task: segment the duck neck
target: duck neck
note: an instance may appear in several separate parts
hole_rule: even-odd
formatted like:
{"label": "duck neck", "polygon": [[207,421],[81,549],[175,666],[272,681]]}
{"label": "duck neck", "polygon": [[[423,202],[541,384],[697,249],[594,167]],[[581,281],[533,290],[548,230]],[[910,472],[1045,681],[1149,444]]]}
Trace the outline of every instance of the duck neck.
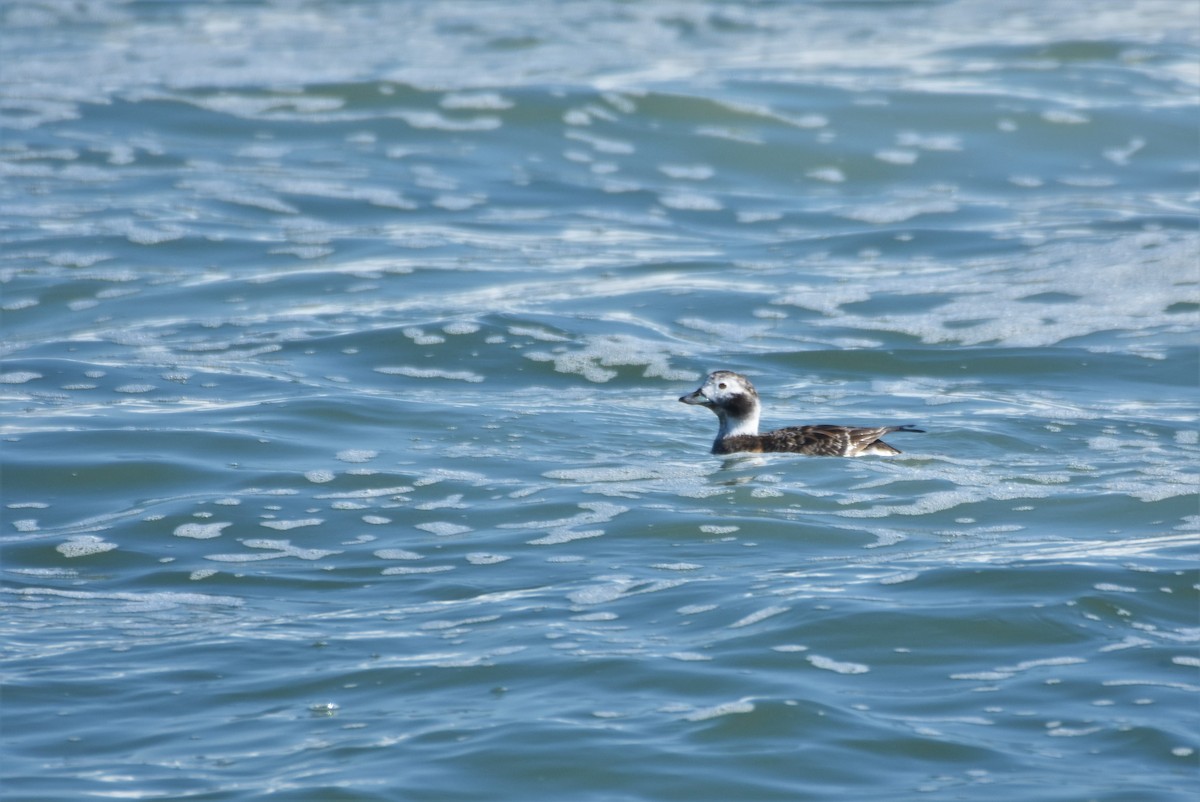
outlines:
{"label": "duck neck", "polygon": [[719,429],[717,437],[717,443],[729,437],[744,435],[757,435],[759,424],[759,411],[756,407],[739,416],[734,416],[722,410],[717,411],[719,422]]}

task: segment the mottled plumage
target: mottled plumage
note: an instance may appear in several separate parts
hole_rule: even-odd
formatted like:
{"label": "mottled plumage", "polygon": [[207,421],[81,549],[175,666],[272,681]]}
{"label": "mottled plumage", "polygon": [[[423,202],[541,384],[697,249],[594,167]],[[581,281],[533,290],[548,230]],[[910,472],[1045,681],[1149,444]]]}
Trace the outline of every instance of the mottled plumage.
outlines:
{"label": "mottled plumage", "polygon": [[711,373],[699,389],[678,399],[683,403],[706,406],[719,417],[719,431],[711,449],[713,454],[728,454],[740,452],[787,452],[818,456],[894,455],[902,452],[878,438],[892,432],[924,432],[910,425],[861,428],[826,424],[790,427],[759,434],[758,429],[761,406],[757,392],[746,377],[734,372],[722,370]]}

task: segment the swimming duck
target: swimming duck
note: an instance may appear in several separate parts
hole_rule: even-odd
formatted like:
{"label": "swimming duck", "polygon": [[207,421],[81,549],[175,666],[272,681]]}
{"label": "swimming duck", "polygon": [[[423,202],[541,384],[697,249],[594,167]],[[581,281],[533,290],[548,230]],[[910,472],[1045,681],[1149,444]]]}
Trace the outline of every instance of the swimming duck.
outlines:
{"label": "swimming duck", "polygon": [[757,391],[746,377],[733,371],[719,370],[709,374],[698,390],[678,398],[682,403],[704,406],[712,410],[719,418],[719,431],[711,449],[713,454],[728,454],[740,452],[787,452],[818,456],[896,455],[902,452],[878,438],[892,432],[925,432],[911,425],[861,428],[826,424],[789,427],[759,434],[758,430],[761,407]]}

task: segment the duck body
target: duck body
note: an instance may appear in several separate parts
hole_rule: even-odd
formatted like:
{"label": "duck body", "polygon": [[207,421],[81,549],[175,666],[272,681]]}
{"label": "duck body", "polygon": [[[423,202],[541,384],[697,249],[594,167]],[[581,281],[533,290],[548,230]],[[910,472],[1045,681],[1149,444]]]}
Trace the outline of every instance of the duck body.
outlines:
{"label": "duck body", "polygon": [[757,391],[746,377],[732,371],[720,370],[709,374],[699,389],[679,398],[682,403],[707,407],[718,416],[719,430],[712,447],[713,454],[730,454],[742,452],[768,453],[773,452],[796,453],[814,456],[835,456],[894,455],[902,453],[879,438],[893,432],[924,432],[910,425],[871,427],[854,427],[824,424],[789,427],[760,434],[758,430],[761,407]]}

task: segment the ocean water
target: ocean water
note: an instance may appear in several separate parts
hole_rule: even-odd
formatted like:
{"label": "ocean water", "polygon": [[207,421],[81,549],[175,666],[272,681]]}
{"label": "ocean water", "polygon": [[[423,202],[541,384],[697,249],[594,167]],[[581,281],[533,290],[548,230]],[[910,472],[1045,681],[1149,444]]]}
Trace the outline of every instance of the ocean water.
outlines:
{"label": "ocean water", "polygon": [[[3,313],[0,640],[0,796],[15,800],[997,800],[1145,802],[1192,799],[1200,776],[1200,507],[1197,481],[1200,290],[1200,23],[1176,0],[823,2],[498,2],[95,2],[0,3],[0,309]],[[716,418],[676,401],[716,367],[746,372],[761,390],[765,423],[919,424],[928,433],[893,435],[901,457],[852,460],[708,454]]]}

